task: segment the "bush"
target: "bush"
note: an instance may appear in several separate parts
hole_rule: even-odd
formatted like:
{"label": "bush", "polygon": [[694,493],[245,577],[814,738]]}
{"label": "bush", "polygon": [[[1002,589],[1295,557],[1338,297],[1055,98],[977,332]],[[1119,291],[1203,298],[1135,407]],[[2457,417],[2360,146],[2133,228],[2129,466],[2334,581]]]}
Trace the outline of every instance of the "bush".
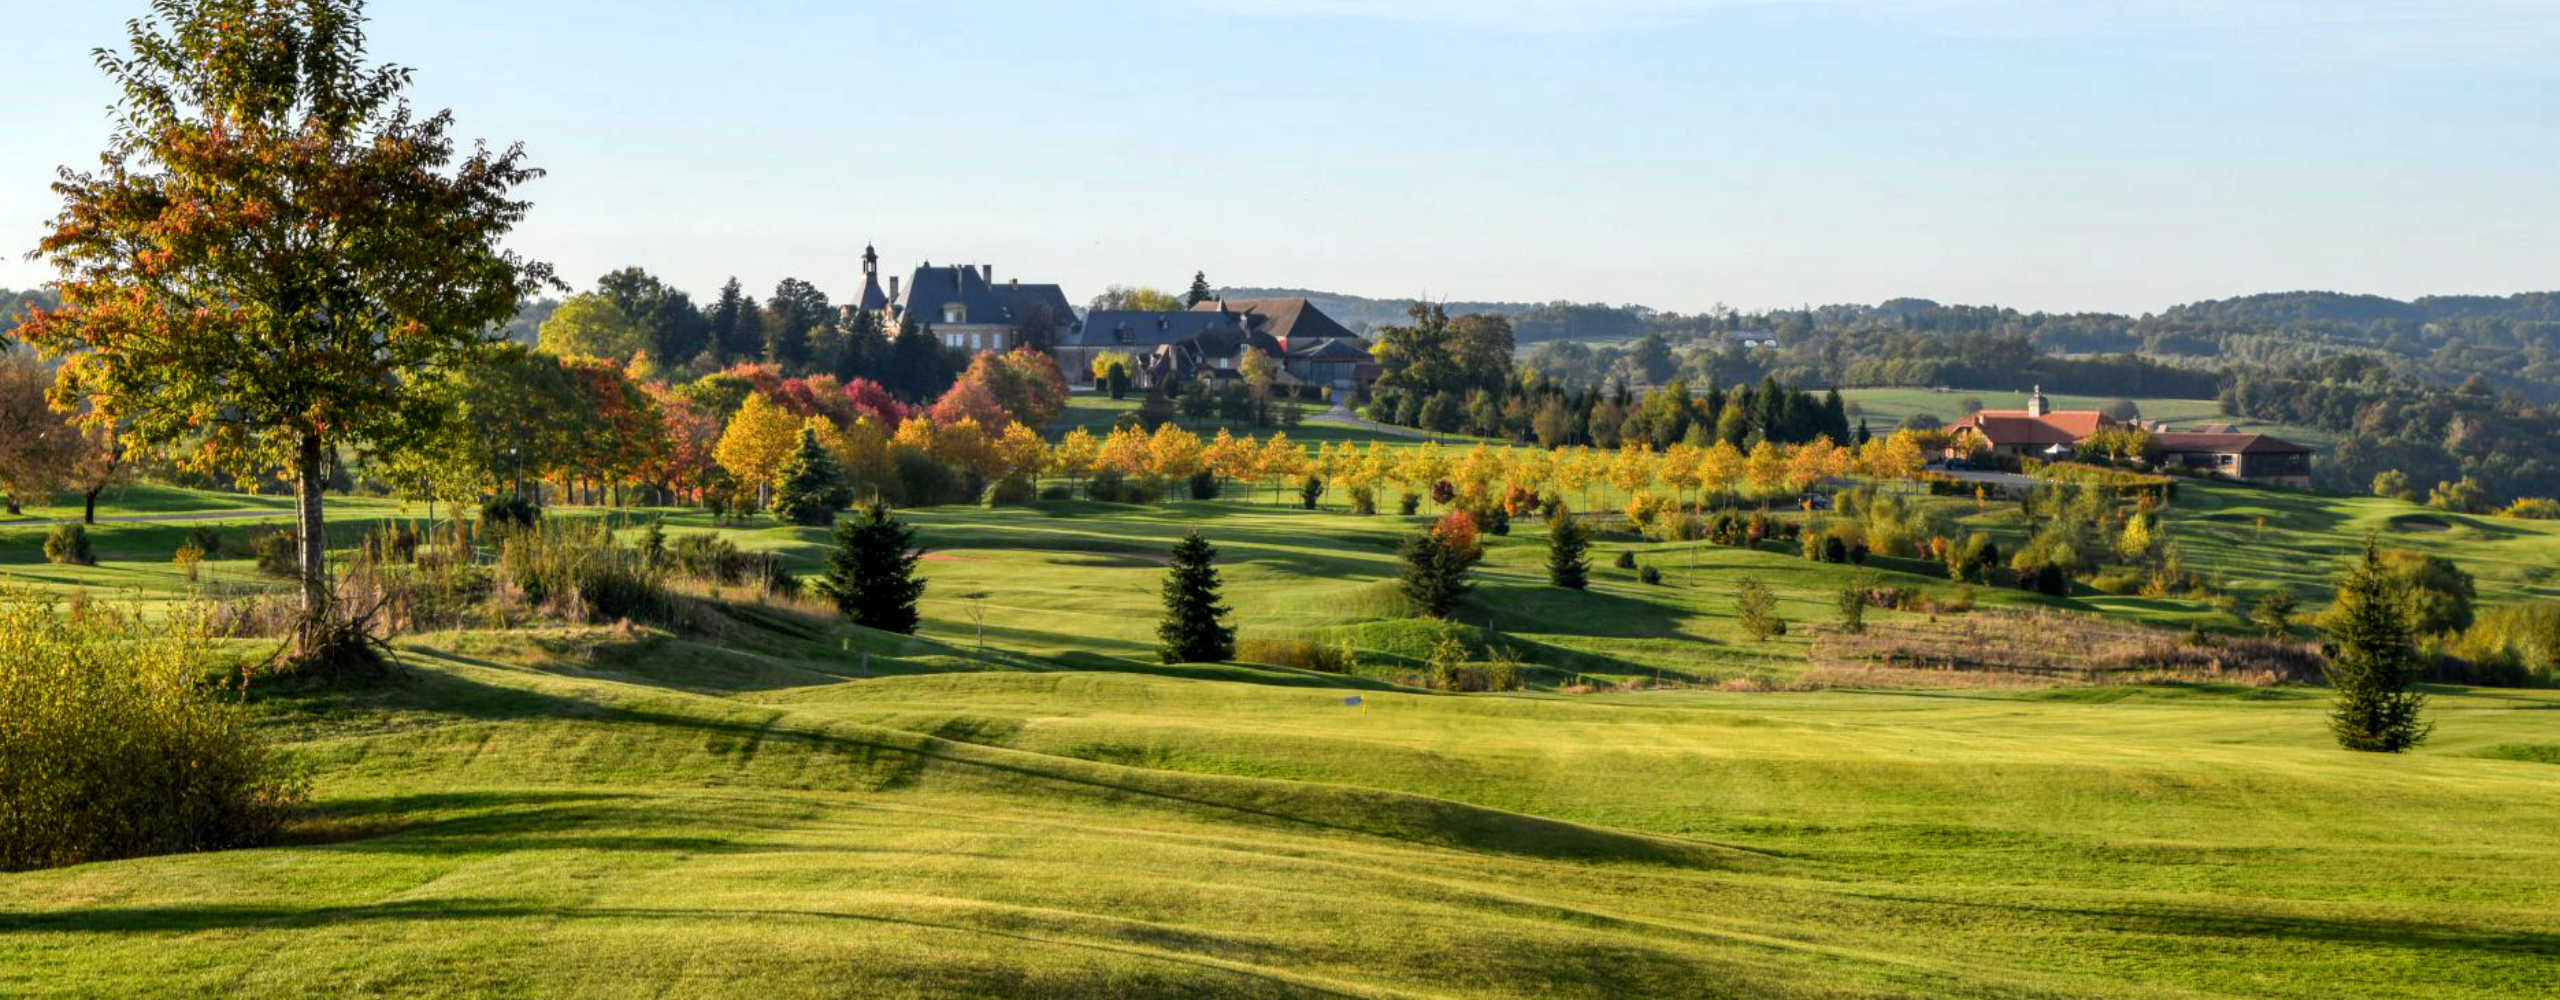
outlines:
{"label": "bush", "polygon": [[376,562],[413,562],[421,542],[415,527],[405,524],[398,524],[367,535],[359,543],[363,556]]}
{"label": "bush", "polygon": [[1639,581],[1644,584],[1651,585],[1659,585],[1662,580],[1661,572],[1655,567],[1650,565],[1641,567],[1638,574]]}
{"label": "bush", "polygon": [[1620,550],[1614,558],[1613,565],[1621,569],[1634,569],[1638,566],[1635,554],[1630,550]]}
{"label": "bush", "polygon": [[640,551],[618,545],[601,523],[581,526],[546,525],[508,533],[501,544],[498,577],[509,595],[544,613],[570,621],[599,622],[621,619],[666,620],[671,616],[673,599]]}
{"label": "bush", "polygon": [[43,541],[43,552],[47,561],[52,564],[91,566],[96,562],[91,541],[84,527],[76,523],[67,523],[54,526]]}
{"label": "bush", "polygon": [[1067,501],[1073,499],[1073,493],[1071,487],[1060,485],[1043,488],[1038,494],[1039,500],[1048,502]]}
{"label": "bush", "polygon": [[490,499],[481,506],[480,518],[484,525],[522,528],[530,527],[540,519],[542,511],[538,505],[531,500],[520,495],[511,494]]}
{"label": "bush", "polygon": [[1193,474],[1187,481],[1188,497],[1196,501],[1214,500],[1220,496],[1222,483],[1213,471],[1203,470]]}
{"label": "bush", "polygon": [[1238,640],[1233,659],[1238,662],[1266,664],[1327,673],[1344,674],[1355,672],[1359,666],[1357,653],[1348,641],[1327,644],[1314,637],[1301,635],[1282,637],[1251,637]]}
{"label": "bush", "polygon": [[199,525],[190,528],[187,533],[187,544],[191,545],[200,553],[200,557],[207,559],[217,558],[222,553],[222,541],[220,533],[211,527]]}
{"label": "bush", "polygon": [[207,697],[195,686],[208,667],[210,641],[201,621],[187,618],[145,625],[96,608],[74,615],[28,595],[0,595],[0,647],[14,651],[0,660],[0,870],[15,871],[158,853],[250,846],[271,839],[301,792],[235,709]]}
{"label": "bush", "polygon": [[1349,492],[1353,514],[1361,516],[1370,516],[1377,513],[1375,488],[1366,484],[1352,487]]}
{"label": "bush", "polygon": [[894,452],[894,471],[899,501],[908,506],[929,506],[947,503],[962,495],[963,486],[948,467],[926,455],[900,448]]}
{"label": "bush", "polygon": [[1399,514],[1409,516],[1416,514],[1420,505],[1421,497],[1417,494],[1408,492],[1401,494],[1399,501]]}
{"label": "bush", "polygon": [[1030,502],[1035,494],[1031,480],[1022,476],[1007,476],[991,484],[982,492],[979,503],[983,507],[1018,506]]}
{"label": "bush", "polygon": [[2145,574],[2133,569],[2115,569],[2097,574],[2090,582],[2091,587],[2099,592],[2115,595],[2128,595],[2140,592],[2145,582]]}
{"label": "bush", "polygon": [[254,529],[248,536],[249,549],[260,572],[281,577],[297,577],[300,571],[295,532],[274,528]]}
{"label": "bush", "polygon": [[1086,496],[1093,501],[1110,503],[1119,502],[1125,486],[1125,478],[1116,471],[1105,470],[1096,473],[1086,485]]}
{"label": "bush", "polygon": [[1302,508],[1308,510],[1315,510],[1325,490],[1325,481],[1316,475],[1309,475],[1302,482],[1299,490]]}

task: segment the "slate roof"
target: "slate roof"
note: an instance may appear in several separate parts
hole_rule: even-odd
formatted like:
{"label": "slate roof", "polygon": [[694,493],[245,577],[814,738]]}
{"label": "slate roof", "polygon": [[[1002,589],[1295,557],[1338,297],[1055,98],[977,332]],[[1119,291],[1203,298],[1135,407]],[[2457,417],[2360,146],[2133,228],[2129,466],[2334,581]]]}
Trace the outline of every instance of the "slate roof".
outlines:
{"label": "slate roof", "polygon": [[1011,322],[1006,306],[976,267],[966,265],[926,266],[917,267],[899,305],[907,316],[924,325],[940,324],[945,305],[956,302],[964,307],[966,324],[1007,324]]}
{"label": "slate roof", "polygon": [[876,273],[866,275],[864,286],[857,300],[857,309],[867,312],[880,312],[885,310],[890,303],[878,280]]}
{"label": "slate roof", "polygon": [[2253,433],[2181,432],[2164,432],[2154,435],[2164,453],[2307,454],[2313,452],[2312,448],[2266,435]]}
{"label": "slate roof", "polygon": [[1206,300],[1191,307],[1193,311],[1217,312],[1222,309],[1247,315],[1249,327],[1268,334],[1286,343],[1320,339],[1357,338],[1355,334],[1324,314],[1304,298],[1242,300]]}
{"label": "slate roof", "polygon": [[1371,353],[1357,345],[1356,341],[1348,339],[1322,339],[1292,350],[1287,357],[1293,360],[1366,362],[1373,360]]}
{"label": "slate roof", "polygon": [[[1148,348],[1160,345],[1187,342],[1213,329],[1237,330],[1235,317],[1199,312],[1097,311],[1086,316],[1084,323],[1061,340],[1060,346]],[[1129,339],[1120,339],[1121,331],[1127,331]]]}
{"label": "slate roof", "polygon": [[1047,307],[1057,323],[1064,325],[1075,323],[1075,311],[1059,285],[1009,282],[994,286],[994,293],[1008,310],[1007,320],[1030,315],[1039,307]]}

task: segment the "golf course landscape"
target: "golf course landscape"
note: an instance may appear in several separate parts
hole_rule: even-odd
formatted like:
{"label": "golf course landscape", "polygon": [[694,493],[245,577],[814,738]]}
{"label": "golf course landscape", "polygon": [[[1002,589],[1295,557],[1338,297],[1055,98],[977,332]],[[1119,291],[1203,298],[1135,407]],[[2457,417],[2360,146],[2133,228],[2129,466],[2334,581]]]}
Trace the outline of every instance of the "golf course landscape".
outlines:
{"label": "golf course landscape", "polygon": [[[2548,889],[2560,851],[2560,692],[2436,688],[2431,741],[2406,756],[2346,754],[2329,741],[2318,687],[2209,682],[1952,685],[1903,691],[1798,684],[1846,568],[1772,552],[1632,540],[1600,543],[1662,569],[1651,586],[1597,558],[1587,592],[1544,587],[1542,527],[1490,539],[1477,590],[1450,625],[1403,617],[1389,597],[1396,538],[1430,519],[1285,509],[1264,498],[1140,506],[1086,503],[914,509],[927,588],[913,637],[852,628],[801,602],[748,603],[714,629],[574,625],[423,633],[397,639],[399,674],[375,686],[261,692],[246,708],[309,782],[309,803],[278,847],[110,862],[0,876],[0,992],[27,996],[402,995],[2295,996],[2533,997],[2560,985],[2560,906]],[[190,585],[165,554],[189,527],[242,531],[259,499],[137,488],[134,514],[211,519],[98,525],[95,568],[42,564],[36,526],[0,527],[0,583],[16,595],[176,615],[208,589],[274,587],[239,560],[210,560]],[[2195,484],[2175,511],[2192,557],[2236,578],[2317,586],[2363,536],[2430,513],[2405,503]],[[1151,636],[1165,549],[1193,527],[1214,543],[1241,636],[1353,647],[1353,671],[1155,662]],[[2458,518],[2393,540],[2459,550],[2488,603],[2554,595],[2551,530]],[[823,529],[713,523],[698,512],[561,508],[553,516],[720,535],[814,571],[827,548]],[[1416,665],[1442,633],[1519,659],[1523,691],[1450,695],[1412,686]],[[1984,589],[1975,619],[2013,612],[2178,625],[2213,617],[2195,602],[2086,594],[2054,609],[2027,595]],[[1758,643],[1732,624],[1731,581],[1744,574],[1768,579],[1796,630]],[[385,500],[348,503],[342,544],[423,510]],[[1872,623],[1926,627],[1921,613],[1876,611]]]}

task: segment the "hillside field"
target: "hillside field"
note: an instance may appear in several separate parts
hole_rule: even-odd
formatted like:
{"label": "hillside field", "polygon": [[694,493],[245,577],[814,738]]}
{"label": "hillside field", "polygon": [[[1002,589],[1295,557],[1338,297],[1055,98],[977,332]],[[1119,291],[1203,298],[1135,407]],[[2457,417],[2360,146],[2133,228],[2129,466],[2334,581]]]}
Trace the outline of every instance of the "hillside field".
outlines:
{"label": "hillside field", "polygon": [[[1917,691],[1716,691],[1718,681],[1796,676],[1850,570],[1779,553],[1648,542],[1603,542],[1588,594],[1544,587],[1540,525],[1495,540],[1462,622],[1521,654],[1532,691],[1454,696],[1399,687],[1437,630],[1394,617],[1391,545],[1424,521],[1228,501],[1141,508],[1086,503],[909,511],[930,551],[922,634],[906,639],[837,626],[811,609],[776,607],[716,636],[591,627],[409,636],[401,681],[348,693],[272,692],[249,707],[311,777],[315,805],[288,846],[0,875],[0,992],[10,995],[1061,996],[2525,997],[2560,988],[2560,903],[2547,889],[2560,852],[2560,691],[2437,690],[2435,739],[2403,758],[2346,754],[2328,742],[2319,689],[2202,684]],[[2367,530],[2456,555],[2492,601],[2551,595],[2560,536],[2537,524],[2445,517],[2389,501],[2186,485],[2172,522],[2191,556],[2247,581],[2315,586]],[[1151,635],[1163,549],[1195,526],[1219,545],[1231,603],[1247,637],[1310,636],[1360,647],[1358,673],[1153,662]],[[165,606],[191,593],[166,556],[190,522],[100,525],[98,568],[43,566],[34,525],[0,526],[0,585]],[[696,513],[560,509],[556,517],[664,517],[671,532],[716,531],[814,571],[824,532],[775,526],[715,527]],[[1774,585],[1791,634],[1755,643],[1734,626],[1732,584],[1747,573]],[[2062,607],[2163,624],[2211,619],[2195,602],[2083,595]],[[347,505],[338,544],[410,509],[367,500]],[[274,587],[237,557],[210,564],[215,588]],[[1623,547],[1667,574],[1657,587],[1607,563]],[[1984,610],[2036,598],[1983,589]],[[1921,624],[1920,614],[1876,611],[1871,622]]]}

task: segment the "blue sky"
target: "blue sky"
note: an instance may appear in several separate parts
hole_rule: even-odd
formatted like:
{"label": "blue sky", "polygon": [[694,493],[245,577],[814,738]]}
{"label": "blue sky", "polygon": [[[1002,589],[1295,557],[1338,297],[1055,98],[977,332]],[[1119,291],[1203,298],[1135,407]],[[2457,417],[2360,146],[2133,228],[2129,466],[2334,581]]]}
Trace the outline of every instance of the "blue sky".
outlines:
{"label": "blue sky", "polygon": [[[2044,309],[2147,311],[2198,298],[2303,287],[2408,295],[2560,288],[2560,4],[2545,0],[2166,0],[2090,3],[1978,0],[1114,0],[1068,3],[593,2],[374,0],[373,51],[418,69],[418,103],[456,110],[463,135],[523,141],[549,176],[528,189],[537,206],[516,244],[582,285],[609,268],[636,263],[704,296],[731,273],[763,292],[788,275],[849,296],[866,239],[898,270],[921,259],[994,263],[998,277],[1059,281],[1079,302],[1110,282],[1176,286],[1199,268],[1221,283],[1315,287],[1373,295],[1632,302],[1684,310],[1923,297]],[[0,286],[29,286],[46,273],[23,257],[52,211],[51,170],[95,156],[110,96],[87,50],[116,42],[141,0],[0,0],[12,43],[0,65]]]}

